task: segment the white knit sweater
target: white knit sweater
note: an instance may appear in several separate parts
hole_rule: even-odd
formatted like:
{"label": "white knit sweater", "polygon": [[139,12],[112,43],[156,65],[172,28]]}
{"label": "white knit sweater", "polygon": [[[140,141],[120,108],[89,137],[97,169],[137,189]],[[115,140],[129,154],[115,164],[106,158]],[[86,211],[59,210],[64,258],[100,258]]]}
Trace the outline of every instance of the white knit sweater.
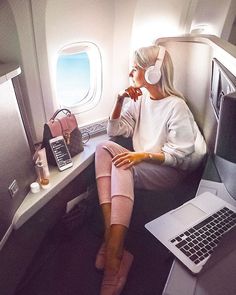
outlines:
{"label": "white knit sweater", "polygon": [[170,96],[160,100],[151,100],[147,92],[146,92],[135,102],[131,99],[123,108],[120,119],[109,120],[108,125],[108,135],[113,136],[122,135],[125,137],[132,137],[133,141],[133,146],[135,151],[155,153],[164,152],[165,160],[163,164],[174,167],[178,167],[185,170],[191,170],[197,167],[206,153],[206,145],[192,114],[184,100],[175,96]]}

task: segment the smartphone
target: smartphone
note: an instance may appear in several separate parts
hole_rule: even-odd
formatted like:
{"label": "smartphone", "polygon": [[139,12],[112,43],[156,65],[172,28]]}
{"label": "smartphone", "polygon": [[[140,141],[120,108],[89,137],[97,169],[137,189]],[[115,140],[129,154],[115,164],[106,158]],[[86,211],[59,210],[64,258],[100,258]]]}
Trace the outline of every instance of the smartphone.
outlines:
{"label": "smartphone", "polygon": [[59,136],[49,140],[50,146],[54,156],[59,170],[62,171],[68,168],[73,166],[73,164],[70,153],[63,137],[64,136]]}

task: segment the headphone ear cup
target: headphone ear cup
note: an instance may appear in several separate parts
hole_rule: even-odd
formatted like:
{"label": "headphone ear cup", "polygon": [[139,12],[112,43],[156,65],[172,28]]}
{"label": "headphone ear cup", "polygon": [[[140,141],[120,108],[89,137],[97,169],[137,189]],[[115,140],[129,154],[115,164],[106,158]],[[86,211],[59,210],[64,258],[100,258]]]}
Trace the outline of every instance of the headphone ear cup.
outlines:
{"label": "headphone ear cup", "polygon": [[161,72],[159,67],[157,66],[151,66],[146,70],[145,75],[145,79],[148,83],[153,85],[159,82],[159,81],[161,77]]}

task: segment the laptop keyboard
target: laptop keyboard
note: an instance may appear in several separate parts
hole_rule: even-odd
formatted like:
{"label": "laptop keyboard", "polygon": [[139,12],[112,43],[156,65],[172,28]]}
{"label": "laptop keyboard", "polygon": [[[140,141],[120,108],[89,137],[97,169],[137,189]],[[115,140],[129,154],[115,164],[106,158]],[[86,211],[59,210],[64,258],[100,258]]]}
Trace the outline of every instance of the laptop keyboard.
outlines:
{"label": "laptop keyboard", "polygon": [[203,221],[196,225],[179,235],[172,239],[171,242],[190,259],[196,264],[200,263],[203,260],[210,256],[210,255],[219,242],[224,233],[228,231],[236,225],[236,213],[226,207],[224,207]]}

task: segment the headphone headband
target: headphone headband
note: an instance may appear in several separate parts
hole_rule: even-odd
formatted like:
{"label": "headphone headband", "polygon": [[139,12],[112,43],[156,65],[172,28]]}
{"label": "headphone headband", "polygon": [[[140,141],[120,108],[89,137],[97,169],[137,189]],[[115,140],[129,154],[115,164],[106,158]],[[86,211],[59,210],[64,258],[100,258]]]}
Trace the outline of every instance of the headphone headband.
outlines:
{"label": "headphone headband", "polygon": [[158,48],[159,46],[159,50],[157,58],[155,65],[156,67],[156,64],[159,65],[160,69],[161,68],[163,61],[163,60],[165,56],[165,51],[166,51],[164,47],[159,45]]}

